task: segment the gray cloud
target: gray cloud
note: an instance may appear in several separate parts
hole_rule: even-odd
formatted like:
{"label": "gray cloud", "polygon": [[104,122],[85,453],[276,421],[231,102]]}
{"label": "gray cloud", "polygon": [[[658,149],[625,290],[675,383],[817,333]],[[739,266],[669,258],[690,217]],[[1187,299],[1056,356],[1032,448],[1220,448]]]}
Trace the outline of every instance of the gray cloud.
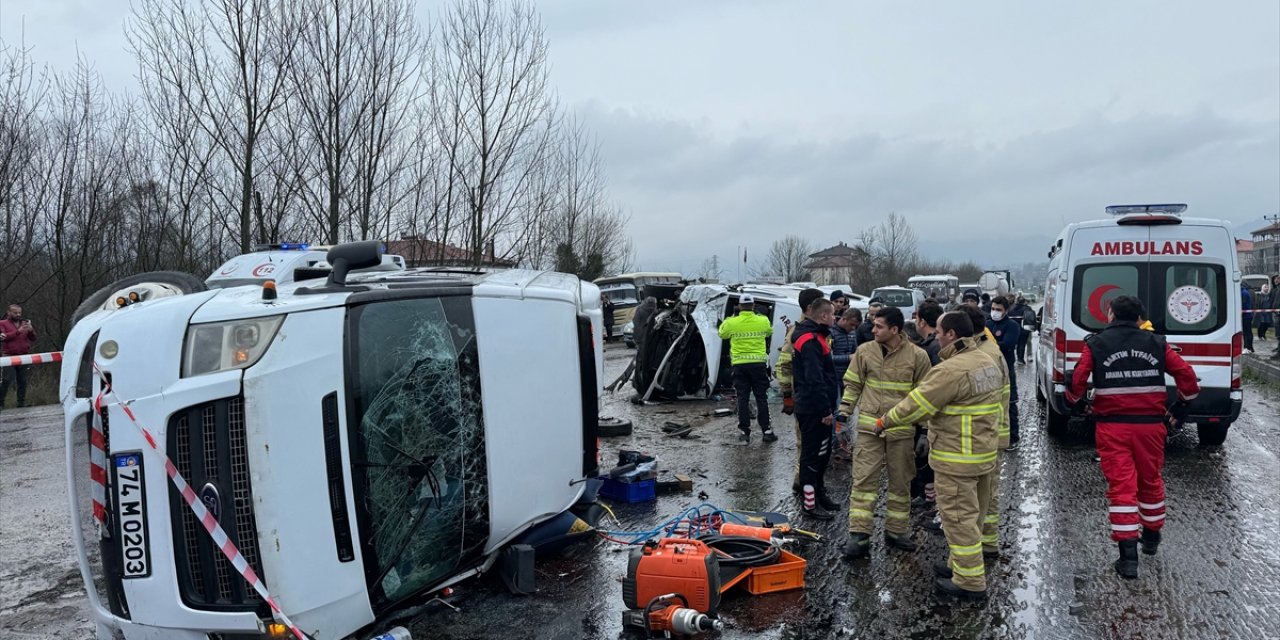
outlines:
{"label": "gray cloud", "polygon": [[825,140],[762,134],[720,135],[703,122],[662,118],[588,103],[577,109],[601,138],[614,192],[633,212],[633,233],[643,265],[693,269],[712,252],[731,257],[739,244],[749,247],[753,256],[763,256],[771,240],[795,232],[821,245],[854,238],[862,228],[877,223],[892,210],[904,214],[932,246],[957,246],[947,257],[983,259],[994,242],[1016,261],[1038,259],[1064,223],[1099,217],[1105,205],[1122,202],[1187,201],[1193,214],[1241,221],[1280,209],[1280,120],[1257,122],[1223,116],[1206,107],[1184,115],[1140,115],[1119,119],[1094,114],[1063,128],[1031,133],[1000,144],[866,133],[834,132]]}

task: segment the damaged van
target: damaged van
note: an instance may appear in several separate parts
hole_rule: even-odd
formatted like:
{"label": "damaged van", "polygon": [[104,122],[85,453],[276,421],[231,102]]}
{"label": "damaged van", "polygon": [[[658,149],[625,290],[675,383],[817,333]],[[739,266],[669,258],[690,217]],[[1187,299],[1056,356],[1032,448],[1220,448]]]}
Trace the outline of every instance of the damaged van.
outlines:
{"label": "damaged van", "polygon": [[721,321],[738,313],[739,296],[750,293],[755,299],[755,312],[769,318],[773,326],[773,335],[766,340],[771,370],[776,363],[788,326],[802,318],[797,298],[800,289],[791,287],[751,286],[730,288],[722,285],[698,285],[686,286],[659,311],[634,328],[637,351],[632,385],[640,399],[675,399],[691,396],[709,396],[716,391],[732,387],[729,342],[719,337],[718,330]]}
{"label": "damaged van", "polygon": [[264,592],[310,639],[364,639],[385,629],[398,612],[461,580],[499,566],[527,567],[528,551],[549,527],[567,535],[592,531],[574,515],[590,497],[584,480],[596,474],[601,312],[599,289],[568,274],[518,270],[479,275],[416,270],[346,275],[382,261],[377,242],[335,247],[325,256],[334,269],[328,278],[283,285],[206,289],[198,279],[162,272],[104,289],[88,299],[67,341],[61,380],[75,543],[98,639],[231,640],[292,637],[263,597]]}

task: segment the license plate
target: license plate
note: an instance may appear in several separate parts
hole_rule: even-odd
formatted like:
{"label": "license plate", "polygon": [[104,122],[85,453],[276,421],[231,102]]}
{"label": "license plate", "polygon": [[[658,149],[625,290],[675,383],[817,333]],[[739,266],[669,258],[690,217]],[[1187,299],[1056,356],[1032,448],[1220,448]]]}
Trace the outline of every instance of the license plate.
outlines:
{"label": "license plate", "polygon": [[123,578],[141,578],[150,576],[148,533],[142,454],[138,452],[119,454],[114,457],[114,478],[117,530],[121,550]]}

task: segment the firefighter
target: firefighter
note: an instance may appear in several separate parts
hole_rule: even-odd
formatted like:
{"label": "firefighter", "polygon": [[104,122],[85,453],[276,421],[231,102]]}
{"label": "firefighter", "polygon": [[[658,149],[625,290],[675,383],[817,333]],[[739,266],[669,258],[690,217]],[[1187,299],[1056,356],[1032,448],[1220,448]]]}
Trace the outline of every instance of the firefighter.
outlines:
{"label": "firefighter", "polygon": [[949,548],[949,561],[935,565],[936,589],[940,592],[964,598],[981,599],[986,597],[986,584],[981,541],[983,518],[988,511],[993,471],[997,462],[998,426],[1001,410],[1002,377],[991,357],[979,350],[973,339],[975,329],[967,313],[956,311],[944,314],[938,320],[937,335],[942,346],[940,364],[932,368],[921,384],[877,421],[877,426],[886,430],[909,425],[929,419],[930,466],[934,469],[938,506]]}
{"label": "firefighter", "polygon": [[744,293],[739,299],[739,313],[724,321],[719,328],[719,338],[730,340],[730,352],[733,383],[736,395],[738,419],[739,439],[744,442],[749,442],[751,437],[750,414],[750,398],[753,393],[757,404],[757,419],[762,431],[762,438],[765,443],[775,442],[778,438],[771,428],[767,394],[769,388],[767,339],[773,335],[772,322],[765,316],[756,314],[754,296]]}
{"label": "firefighter", "polygon": [[797,325],[793,335],[793,389],[795,401],[795,413],[801,434],[799,478],[803,494],[802,514],[820,520],[831,520],[834,516],[830,511],[839,506],[830,500],[825,491],[824,478],[831,452],[833,420],[837,402],[837,379],[828,340],[829,327],[834,321],[833,304],[826,299],[818,298],[805,310],[807,318]]}
{"label": "firefighter", "polygon": [[[792,381],[792,369],[791,365],[793,352],[792,343],[793,332],[797,323],[805,319],[804,310],[817,299],[824,297],[824,292],[815,288],[801,290],[798,296],[798,303],[801,310],[801,317],[794,323],[788,323],[788,328],[782,345],[779,349],[780,353],[776,366],[775,375],[783,401],[782,413],[786,415],[794,415],[794,405]],[[802,492],[799,480],[799,449],[797,445],[797,459],[792,488],[794,493],[798,495]],[[798,422],[795,426],[796,442],[800,443],[800,432]]]}
{"label": "firefighter", "polygon": [[[1146,313],[1141,301],[1131,295],[1114,298],[1108,312],[1109,325],[1087,339],[1065,397],[1080,413],[1089,413],[1086,385],[1092,376],[1094,391],[1091,411],[1096,417],[1096,445],[1106,483],[1112,539],[1118,543],[1119,557],[1114,566],[1123,579],[1138,578],[1138,543],[1141,538],[1143,554],[1154,555],[1157,551],[1166,514],[1162,471],[1167,425],[1185,419],[1187,404],[1199,394],[1199,387],[1195,372],[1159,334],[1138,328]],[[1167,409],[1166,373],[1174,378],[1178,401]]]}
{"label": "firefighter", "polygon": [[[976,346],[991,359],[1001,373],[1001,411],[998,426],[998,451],[1003,452],[1011,448],[1011,413],[1013,409],[1011,377],[1012,373],[1008,367],[1008,362],[995,339],[991,338],[988,329],[981,333],[977,333],[973,338]],[[988,513],[984,516],[983,529],[983,554],[985,559],[996,559],[999,555],[999,517],[1000,477],[1001,467],[998,461],[993,471]],[[966,312],[971,322],[977,327],[979,322],[985,322],[985,318],[977,308],[967,307],[961,310]]]}
{"label": "firefighter", "polygon": [[896,307],[883,307],[874,320],[874,341],[858,347],[844,377],[844,392],[836,419],[846,423],[856,407],[859,411],[853,465],[849,512],[849,538],[843,554],[850,559],[868,554],[881,473],[886,468],[888,476],[885,525],[885,545],[905,550],[914,550],[909,524],[911,482],[916,472],[914,445],[915,425],[908,424],[881,431],[876,430],[876,421],[920,383],[932,366],[927,353],[907,339],[903,332],[905,321],[901,310]]}

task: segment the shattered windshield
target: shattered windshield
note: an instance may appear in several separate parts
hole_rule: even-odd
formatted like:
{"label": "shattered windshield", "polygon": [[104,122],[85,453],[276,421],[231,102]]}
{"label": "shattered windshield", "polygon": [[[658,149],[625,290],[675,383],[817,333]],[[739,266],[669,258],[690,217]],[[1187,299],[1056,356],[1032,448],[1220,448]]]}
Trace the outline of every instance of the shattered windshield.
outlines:
{"label": "shattered windshield", "polygon": [[474,320],[469,296],[452,296],[378,302],[352,309],[353,411],[353,475],[362,498],[362,526],[371,594],[379,604],[395,603],[446,577],[482,549],[489,529],[483,420]]}

